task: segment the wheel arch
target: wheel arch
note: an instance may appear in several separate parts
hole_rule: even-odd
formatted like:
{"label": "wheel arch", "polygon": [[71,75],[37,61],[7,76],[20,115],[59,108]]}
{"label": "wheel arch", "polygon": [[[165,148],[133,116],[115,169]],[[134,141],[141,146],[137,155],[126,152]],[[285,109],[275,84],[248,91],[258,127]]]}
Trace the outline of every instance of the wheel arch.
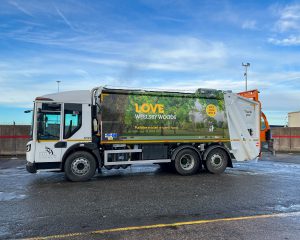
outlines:
{"label": "wheel arch", "polygon": [[203,160],[205,161],[209,153],[213,150],[219,148],[225,151],[226,155],[227,153],[228,161],[227,166],[232,168],[233,167],[231,154],[230,153],[228,149],[224,146],[218,144],[216,145],[212,145],[207,148],[204,152],[203,156]]}
{"label": "wheel arch", "polygon": [[172,161],[174,161],[178,153],[182,150],[187,149],[191,149],[195,151],[199,157],[200,163],[200,165],[202,161],[202,157],[198,149],[195,147],[191,145],[181,145],[176,148],[175,149],[172,153],[171,158]]}
{"label": "wheel arch", "polygon": [[102,161],[102,159],[98,148],[96,144],[94,143],[77,143],[73,145],[64,153],[64,154],[62,158],[62,171],[64,171],[64,168],[66,160],[72,153],[79,151],[85,151],[91,154],[92,154],[96,161],[96,164],[97,168],[101,167]]}

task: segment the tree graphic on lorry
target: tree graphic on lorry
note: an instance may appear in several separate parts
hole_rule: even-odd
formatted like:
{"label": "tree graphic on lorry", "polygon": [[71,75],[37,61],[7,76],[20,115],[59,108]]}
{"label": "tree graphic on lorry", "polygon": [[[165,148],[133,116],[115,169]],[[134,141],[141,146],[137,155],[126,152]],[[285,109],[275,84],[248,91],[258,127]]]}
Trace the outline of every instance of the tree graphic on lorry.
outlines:
{"label": "tree graphic on lorry", "polygon": [[[172,134],[176,134],[177,129],[182,128],[184,122],[190,122],[189,113],[194,107],[194,99],[189,97],[181,97],[181,96],[145,94],[146,95],[129,95],[128,98],[129,103],[125,113],[125,124],[129,134],[142,133],[142,132],[147,135],[153,134],[162,136]],[[147,104],[153,108],[158,105],[163,106],[163,114],[158,114],[160,113],[154,111],[150,112],[151,116],[150,120],[144,116],[148,113],[138,113],[139,107],[143,106],[143,104]],[[143,128],[144,131],[139,130]]]}
{"label": "tree graphic on lorry", "polygon": [[[224,98],[223,94],[209,98],[198,93],[192,94],[152,92],[140,93],[142,92],[128,92],[124,93],[116,92],[107,94],[102,104],[102,139],[117,140],[138,140],[191,139],[224,138],[228,138],[228,131],[227,120],[224,111]],[[215,108],[216,114],[209,116],[206,109],[210,104]]]}
{"label": "tree graphic on lorry", "polygon": [[104,93],[102,98],[101,111],[101,117],[102,123],[104,127],[104,132],[109,133],[117,133],[122,134],[127,131],[124,131],[125,121],[124,117],[125,111],[124,104],[127,100],[127,95],[119,94],[110,94]]}
{"label": "tree graphic on lorry", "polygon": [[[201,126],[215,134],[222,134],[224,138],[228,138],[229,137],[228,126],[225,111],[224,93],[221,91],[214,91],[214,95],[213,98],[208,98],[204,97],[201,93],[197,92],[196,93],[198,100],[202,107],[201,109],[201,113],[203,117],[203,122]],[[221,120],[218,121],[215,117],[212,117],[207,114],[206,109],[208,105],[212,105],[216,106],[217,111],[219,115],[220,117],[221,115]]]}

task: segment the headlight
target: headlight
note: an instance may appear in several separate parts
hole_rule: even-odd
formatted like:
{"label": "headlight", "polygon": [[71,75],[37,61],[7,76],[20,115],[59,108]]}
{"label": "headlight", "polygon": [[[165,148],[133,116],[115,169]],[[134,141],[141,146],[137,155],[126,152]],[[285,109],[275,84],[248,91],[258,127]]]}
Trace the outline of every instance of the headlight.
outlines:
{"label": "headlight", "polygon": [[26,152],[30,152],[31,148],[31,144],[28,144],[26,147]]}

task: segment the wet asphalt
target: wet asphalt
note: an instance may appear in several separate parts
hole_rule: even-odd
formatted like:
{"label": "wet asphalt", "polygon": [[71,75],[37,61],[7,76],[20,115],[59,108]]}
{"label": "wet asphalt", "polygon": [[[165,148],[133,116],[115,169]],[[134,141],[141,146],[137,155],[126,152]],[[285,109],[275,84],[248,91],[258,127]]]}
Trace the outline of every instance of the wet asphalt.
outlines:
{"label": "wet asphalt", "polygon": [[[41,172],[37,174],[26,173],[24,158],[12,159],[0,158],[0,239],[14,239],[36,237],[46,237],[58,239],[300,239],[300,154],[279,154],[275,157],[266,153],[261,160],[244,163],[235,163],[233,168],[228,168],[224,174],[215,175],[204,172],[191,176],[181,176],[171,172],[162,171],[158,165],[136,166],[123,170],[106,170],[96,175],[91,181],[80,183],[74,183],[66,181],[63,173],[55,173]],[[179,226],[170,226],[147,229],[132,230],[124,229],[120,231],[104,232],[93,232],[99,230],[158,224],[166,224],[204,220],[224,219],[237,218],[229,221],[225,220]],[[246,216],[252,216],[251,219],[242,219]],[[267,214],[265,218],[255,217]]]}

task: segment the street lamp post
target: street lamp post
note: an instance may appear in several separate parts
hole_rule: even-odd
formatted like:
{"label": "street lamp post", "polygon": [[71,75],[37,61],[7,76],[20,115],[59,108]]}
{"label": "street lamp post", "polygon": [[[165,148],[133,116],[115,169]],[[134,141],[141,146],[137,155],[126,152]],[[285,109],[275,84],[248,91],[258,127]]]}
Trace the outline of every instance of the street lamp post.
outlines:
{"label": "street lamp post", "polygon": [[56,81],[57,83],[57,90],[59,93],[59,85],[61,81]]}
{"label": "street lamp post", "polygon": [[245,88],[247,92],[247,70],[249,66],[250,68],[250,63],[245,63],[247,64],[242,63],[242,66],[245,67],[245,74],[244,72],[245,80]]}

